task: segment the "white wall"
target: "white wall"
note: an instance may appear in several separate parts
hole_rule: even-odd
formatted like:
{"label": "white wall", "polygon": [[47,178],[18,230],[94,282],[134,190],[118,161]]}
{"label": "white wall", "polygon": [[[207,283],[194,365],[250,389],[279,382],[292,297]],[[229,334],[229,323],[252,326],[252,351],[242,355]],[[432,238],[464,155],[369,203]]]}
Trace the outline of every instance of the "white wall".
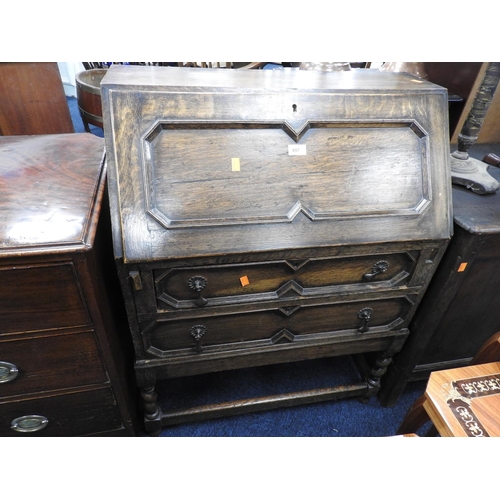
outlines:
{"label": "white wall", "polygon": [[59,71],[61,75],[62,82],[64,87],[65,95],[68,96],[76,97],[76,75],[85,69],[81,62],[58,62]]}

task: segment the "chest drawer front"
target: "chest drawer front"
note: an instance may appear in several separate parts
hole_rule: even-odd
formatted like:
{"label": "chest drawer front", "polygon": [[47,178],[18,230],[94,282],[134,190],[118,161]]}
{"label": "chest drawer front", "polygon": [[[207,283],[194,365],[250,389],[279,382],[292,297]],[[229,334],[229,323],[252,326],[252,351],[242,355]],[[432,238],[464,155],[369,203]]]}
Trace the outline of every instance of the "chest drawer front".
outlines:
{"label": "chest drawer front", "polygon": [[293,342],[306,339],[323,338],[340,334],[357,332],[361,338],[375,331],[388,330],[402,325],[412,303],[407,297],[391,298],[360,302],[314,306],[294,306],[235,314],[200,317],[178,320],[168,320],[158,319],[148,323],[144,321],[142,334],[147,352],[160,357],[177,350],[186,350],[197,352],[212,348],[230,348],[248,347],[252,344],[270,345]]}
{"label": "chest drawer front", "polygon": [[6,268],[0,269],[0,334],[45,330],[74,326],[89,325],[90,321],[79,286],[76,273],[71,262],[57,265],[45,265],[20,268]]}
{"label": "chest drawer front", "polygon": [[415,258],[408,253],[400,253],[343,258],[287,260],[252,264],[228,265],[157,270],[153,274],[159,310],[167,308],[184,308],[213,306],[244,301],[272,300],[277,298],[310,296],[350,290],[385,288],[406,283],[415,267]]}
{"label": "chest drawer front", "polygon": [[10,363],[17,368],[18,374],[13,380],[0,384],[0,399],[16,395],[25,395],[34,393],[88,385],[107,382],[108,378],[97,347],[93,331],[87,331],[77,333],[47,336],[34,338],[0,342],[0,362]]}
{"label": "chest drawer front", "polygon": [[[98,390],[86,391],[58,396],[30,399],[17,402],[0,404],[0,436],[22,436],[26,437],[33,436],[59,437],[84,435],[122,428],[122,423],[112,390],[107,388]],[[41,428],[32,432],[20,432],[10,428],[17,419],[20,427]],[[42,417],[47,421],[44,427],[42,421]],[[23,418],[34,416],[38,418]]]}

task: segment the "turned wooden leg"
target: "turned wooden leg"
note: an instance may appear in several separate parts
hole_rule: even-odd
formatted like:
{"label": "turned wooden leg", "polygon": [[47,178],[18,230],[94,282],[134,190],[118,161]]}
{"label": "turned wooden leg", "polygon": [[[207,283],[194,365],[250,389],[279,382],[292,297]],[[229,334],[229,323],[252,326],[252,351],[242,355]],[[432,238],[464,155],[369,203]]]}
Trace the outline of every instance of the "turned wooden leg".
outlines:
{"label": "turned wooden leg", "polygon": [[372,396],[378,393],[381,385],[381,379],[387,370],[387,368],[392,361],[392,358],[394,354],[394,350],[387,350],[377,356],[372,367],[370,362],[367,367],[365,363],[363,370],[365,373],[365,381],[367,384],[367,393],[357,399],[364,404],[369,401]]}
{"label": "turned wooden leg", "polygon": [[403,420],[396,433],[397,434],[403,434],[414,433],[430,420],[428,415],[425,410],[423,405],[426,399],[425,394],[416,400],[410,409],[405,416]]}
{"label": "turned wooden leg", "polygon": [[140,393],[143,401],[144,415],[144,423],[146,432],[152,436],[158,436],[161,432],[162,427],[161,422],[161,410],[157,402],[157,396],[154,385],[140,389]]}
{"label": "turned wooden leg", "polygon": [[392,362],[392,358],[393,354],[389,351],[385,351],[376,358],[375,363],[366,379],[369,386],[375,392],[379,391],[380,385],[380,380],[387,370],[388,365]]}

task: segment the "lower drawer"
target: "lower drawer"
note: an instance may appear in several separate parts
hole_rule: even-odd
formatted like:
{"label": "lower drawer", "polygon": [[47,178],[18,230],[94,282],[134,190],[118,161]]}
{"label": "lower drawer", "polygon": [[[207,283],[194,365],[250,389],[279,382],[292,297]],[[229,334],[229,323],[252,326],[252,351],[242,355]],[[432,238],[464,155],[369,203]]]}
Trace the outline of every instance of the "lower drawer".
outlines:
{"label": "lower drawer", "polygon": [[142,335],[146,350],[151,355],[160,357],[191,352],[203,353],[208,351],[255,347],[271,344],[293,343],[297,339],[308,340],[332,338],[345,333],[353,333],[363,337],[368,337],[374,332],[386,331],[402,326],[413,303],[407,296],[356,302],[288,307],[277,307],[272,309],[183,319],[172,319],[160,316],[148,321],[143,322]]}
{"label": "lower drawer", "polygon": [[0,436],[26,436],[67,437],[91,434],[123,428],[118,407],[111,388],[104,388],[95,390],[85,391],[56,396],[25,400],[9,403],[0,404]]}

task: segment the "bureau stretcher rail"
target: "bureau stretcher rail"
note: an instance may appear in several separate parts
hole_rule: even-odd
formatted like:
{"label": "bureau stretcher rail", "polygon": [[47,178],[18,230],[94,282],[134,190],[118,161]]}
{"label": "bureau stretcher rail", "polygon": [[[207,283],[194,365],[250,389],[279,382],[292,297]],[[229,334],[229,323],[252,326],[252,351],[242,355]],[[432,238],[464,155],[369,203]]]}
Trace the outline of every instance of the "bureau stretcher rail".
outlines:
{"label": "bureau stretcher rail", "polygon": [[351,397],[369,397],[378,388],[371,388],[369,384],[365,382],[360,383],[317,389],[238,400],[227,402],[197,406],[183,410],[161,413],[161,426],[173,425],[201,420],[231,416],[259,411],[269,410],[311,403],[316,403]]}

